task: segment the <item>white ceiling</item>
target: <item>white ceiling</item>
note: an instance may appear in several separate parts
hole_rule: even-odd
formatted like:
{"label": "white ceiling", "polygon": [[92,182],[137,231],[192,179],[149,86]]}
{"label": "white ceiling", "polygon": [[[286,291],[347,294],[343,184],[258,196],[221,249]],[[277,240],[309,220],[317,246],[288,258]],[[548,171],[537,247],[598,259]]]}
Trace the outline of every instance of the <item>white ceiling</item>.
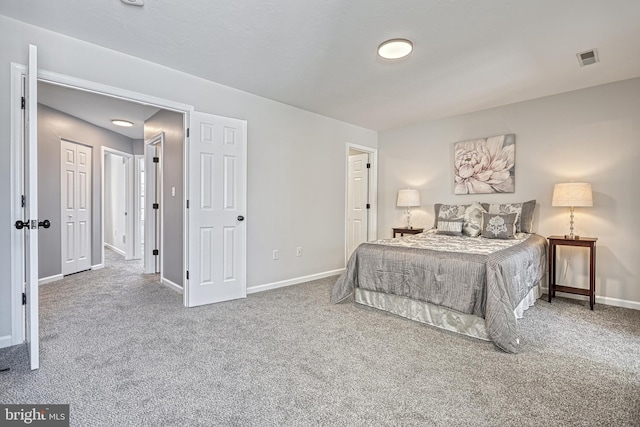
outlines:
{"label": "white ceiling", "polygon": [[[125,5],[119,0],[55,0],[1,0],[0,14],[135,56],[255,94],[377,131],[640,76],[640,0],[235,0],[146,0],[143,7]],[[376,57],[376,46],[386,39],[404,37],[414,42],[414,51],[408,58],[393,63]],[[601,63],[580,68],[575,53],[598,47]]]}
{"label": "white ceiling", "polygon": [[[69,114],[100,127],[113,131],[133,139],[144,139],[144,121],[160,110],[156,107],[152,107],[111,97],[40,82],[38,86],[38,102],[58,110]],[[111,119],[124,119],[133,123],[133,127],[122,127],[111,124]]]}

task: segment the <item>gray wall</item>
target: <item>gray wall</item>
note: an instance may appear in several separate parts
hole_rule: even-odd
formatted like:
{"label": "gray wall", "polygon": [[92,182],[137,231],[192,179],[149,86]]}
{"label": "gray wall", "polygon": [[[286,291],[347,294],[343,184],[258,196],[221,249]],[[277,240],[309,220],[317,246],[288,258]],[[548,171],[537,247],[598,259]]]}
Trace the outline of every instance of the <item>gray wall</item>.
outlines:
{"label": "gray wall", "polygon": [[[576,208],[576,234],[597,237],[596,294],[610,299],[611,303],[620,304],[620,300],[633,303],[625,305],[640,308],[640,249],[634,232],[640,206],[638,163],[640,159],[640,78],[595,87],[383,132],[379,134],[380,191],[379,204],[379,237],[389,237],[393,226],[401,225],[404,221],[402,209],[394,207],[397,190],[409,186],[420,189],[423,206],[412,211],[412,220],[416,226],[431,228],[433,224],[433,203],[504,202],[514,202],[536,199],[538,203],[534,224],[538,233],[547,236],[569,233],[569,209],[551,206],[553,187],[556,182],[585,181],[593,184],[594,208]],[[516,162],[515,193],[505,194],[457,196],[453,194],[452,144],[460,141],[513,132],[516,136]],[[558,278],[565,276],[566,285],[588,287],[587,251],[582,248],[563,251],[558,260]]]}
{"label": "gray wall", "polygon": [[52,225],[49,229],[39,232],[39,277],[44,278],[61,274],[61,154],[60,141],[63,139],[92,147],[92,265],[101,264],[101,183],[101,147],[107,147],[128,153],[132,153],[132,140],[126,137],[89,123],[46,106],[38,104],[38,158],[40,159],[38,167],[38,189],[39,219],[50,219]]}
{"label": "gray wall", "polygon": [[[183,177],[184,171],[184,129],[183,114],[162,110],[145,121],[144,134],[145,140],[152,138],[160,132],[164,132],[164,141],[162,165],[163,169],[163,218],[164,222],[163,251],[163,276],[177,285],[183,286],[184,258],[183,230],[184,222],[184,181]],[[175,188],[175,196],[172,196],[172,188]]]}

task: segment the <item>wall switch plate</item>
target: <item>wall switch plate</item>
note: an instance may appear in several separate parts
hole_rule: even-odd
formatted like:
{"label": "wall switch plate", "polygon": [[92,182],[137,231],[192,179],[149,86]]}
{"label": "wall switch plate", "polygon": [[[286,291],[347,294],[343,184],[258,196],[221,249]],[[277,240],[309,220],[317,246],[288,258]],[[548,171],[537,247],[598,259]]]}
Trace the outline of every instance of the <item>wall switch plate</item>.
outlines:
{"label": "wall switch plate", "polygon": [[278,260],[279,258],[279,251],[277,250],[273,250],[273,260]]}
{"label": "wall switch plate", "polygon": [[301,257],[302,255],[302,249],[301,247],[297,247],[296,251],[296,255],[297,257]]}
{"label": "wall switch plate", "polygon": [[175,187],[172,187],[171,189],[171,193],[174,198],[175,196]]}

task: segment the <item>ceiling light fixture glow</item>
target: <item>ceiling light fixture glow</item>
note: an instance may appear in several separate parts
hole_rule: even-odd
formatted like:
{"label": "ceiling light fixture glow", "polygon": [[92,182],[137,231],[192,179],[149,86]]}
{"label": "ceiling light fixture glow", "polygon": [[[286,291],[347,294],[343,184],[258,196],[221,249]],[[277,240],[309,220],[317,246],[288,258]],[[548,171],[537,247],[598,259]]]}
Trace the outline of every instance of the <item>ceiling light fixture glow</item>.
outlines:
{"label": "ceiling light fixture glow", "polygon": [[378,55],[386,59],[399,59],[408,56],[412,52],[413,48],[413,44],[410,40],[404,39],[392,39],[386,41],[379,45],[378,50]]}
{"label": "ceiling light fixture glow", "polygon": [[110,121],[114,124],[114,125],[124,127],[132,127],[133,125],[133,123],[129,121],[120,119],[114,119]]}

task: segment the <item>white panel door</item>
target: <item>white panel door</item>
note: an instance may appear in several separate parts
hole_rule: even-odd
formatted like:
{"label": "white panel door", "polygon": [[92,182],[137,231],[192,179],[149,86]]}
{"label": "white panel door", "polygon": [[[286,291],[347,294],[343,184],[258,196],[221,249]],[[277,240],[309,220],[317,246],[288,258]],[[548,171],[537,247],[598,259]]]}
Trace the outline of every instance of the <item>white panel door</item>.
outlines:
{"label": "white panel door", "polygon": [[26,110],[24,163],[25,183],[25,215],[30,220],[26,232],[25,259],[26,281],[25,292],[27,297],[26,312],[26,338],[31,370],[39,369],[38,280],[38,214],[37,195],[38,191],[37,178],[38,161],[37,156],[37,47],[29,44],[29,56],[25,96],[26,100],[25,105]]}
{"label": "white panel door", "polygon": [[185,305],[189,307],[246,297],[246,223],[244,219],[246,204],[246,122],[192,111],[190,115],[190,137],[188,143],[188,246],[187,278],[184,295]]}
{"label": "white panel door", "polygon": [[90,269],[91,265],[91,189],[92,151],[90,147],[62,140],[61,145],[61,178],[62,198],[61,202],[62,212],[62,274],[66,275]]}
{"label": "white panel door", "polygon": [[368,241],[368,212],[366,206],[368,202],[368,154],[349,155],[348,187],[347,192],[347,257],[350,257],[353,251],[362,243]]}

